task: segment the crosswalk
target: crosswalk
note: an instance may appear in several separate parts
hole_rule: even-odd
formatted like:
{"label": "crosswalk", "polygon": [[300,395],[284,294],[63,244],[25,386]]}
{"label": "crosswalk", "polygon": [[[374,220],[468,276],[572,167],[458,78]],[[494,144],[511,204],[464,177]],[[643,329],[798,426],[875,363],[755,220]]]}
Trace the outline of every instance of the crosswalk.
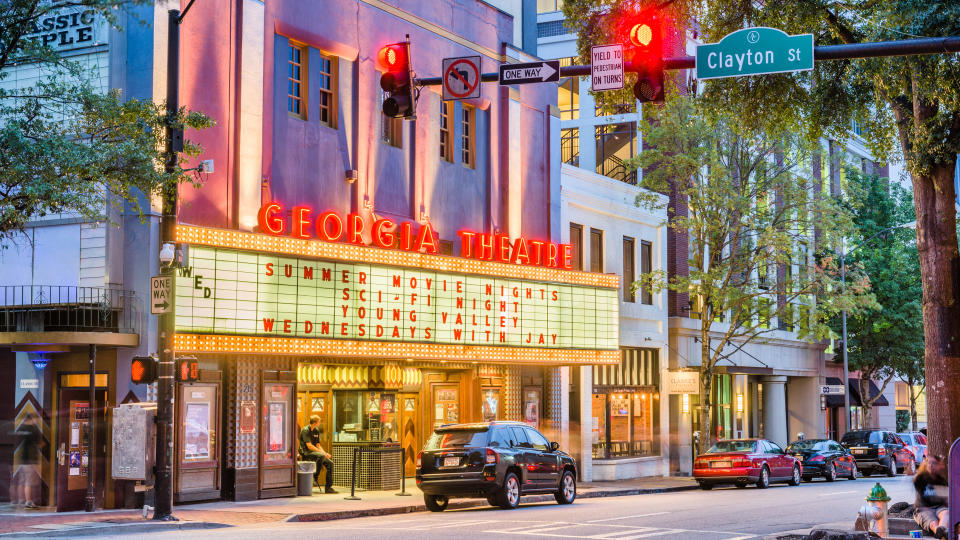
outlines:
{"label": "crosswalk", "polygon": [[687,539],[718,540],[739,540],[758,539],[757,535],[727,531],[719,531],[664,527],[637,526],[597,522],[577,522],[533,520],[511,520],[487,518],[473,518],[469,519],[455,518],[450,515],[421,515],[415,518],[380,520],[375,524],[336,524],[333,528],[343,530],[347,529],[359,531],[369,529],[418,532],[428,537],[434,530],[439,534],[456,531],[469,533],[471,538],[505,536],[543,538],[561,538],[603,540],[636,540],[650,538],[669,540]]}

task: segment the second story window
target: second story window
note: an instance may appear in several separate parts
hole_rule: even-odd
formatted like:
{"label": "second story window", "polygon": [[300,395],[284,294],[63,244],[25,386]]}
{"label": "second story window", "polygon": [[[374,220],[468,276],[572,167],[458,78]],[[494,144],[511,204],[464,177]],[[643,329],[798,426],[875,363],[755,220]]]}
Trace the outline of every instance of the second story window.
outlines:
{"label": "second story window", "polygon": [[307,52],[305,47],[290,43],[288,54],[288,92],[287,103],[288,113],[293,116],[303,119],[307,119],[306,110],[306,67]]}
{"label": "second story window", "polygon": [[623,302],[636,302],[636,297],[633,288],[633,284],[636,279],[635,264],[635,242],[633,238],[627,237],[623,237],[623,273],[622,277],[623,293]]}
{"label": "second story window", "polygon": [[596,172],[606,176],[632,185],[636,185],[636,172],[625,162],[635,156],[638,150],[636,124],[635,122],[620,123],[596,126]]}
{"label": "second story window", "polygon": [[561,120],[569,120],[578,119],[580,111],[579,100],[580,77],[567,77],[562,79],[558,87],[558,105]]}
{"label": "second story window", "polygon": [[[640,258],[640,269],[641,273],[648,274],[652,272],[652,261],[653,255],[651,242],[641,241]],[[641,288],[641,303],[649,305],[653,305],[653,297],[651,291],[647,288]]]}
{"label": "second story window", "polygon": [[449,162],[453,162],[453,141],[451,131],[451,117],[453,106],[450,102],[444,101],[440,101],[440,158],[445,161]]}
{"label": "second story window", "polygon": [[336,129],[337,125],[336,99],[337,95],[337,61],[336,57],[319,54],[317,64],[319,89],[318,104],[319,121],[326,126]]}
{"label": "second story window", "polygon": [[601,230],[590,228],[590,272],[603,272],[603,231]]}
{"label": "second story window", "polygon": [[570,164],[575,166],[579,166],[579,128],[568,128],[561,130],[561,156],[562,162]]}
{"label": "second story window", "polygon": [[476,109],[471,106],[464,105],[462,109],[462,115],[461,150],[462,154],[461,159],[462,164],[466,167],[471,168],[475,167],[476,116]]}
{"label": "second story window", "polygon": [[569,239],[571,247],[571,264],[572,270],[578,271],[583,270],[583,228],[580,224],[570,223],[570,237]]}

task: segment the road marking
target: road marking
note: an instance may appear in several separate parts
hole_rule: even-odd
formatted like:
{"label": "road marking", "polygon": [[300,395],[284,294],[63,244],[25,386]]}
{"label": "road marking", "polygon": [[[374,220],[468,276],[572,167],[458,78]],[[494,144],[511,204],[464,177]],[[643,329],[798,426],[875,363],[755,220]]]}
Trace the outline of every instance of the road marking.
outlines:
{"label": "road marking", "polygon": [[658,512],[642,514],[625,516],[612,518],[593,520],[588,520],[587,523],[595,523],[609,521],[626,519],[643,517],[647,517],[661,515],[669,514],[670,512],[663,511],[665,512]]}
{"label": "road marking", "polygon": [[757,537],[757,535],[743,535],[741,536],[737,536],[726,539],[724,540],[746,540]]}
{"label": "road marking", "polygon": [[616,540],[628,540],[658,536],[669,534],[681,533],[687,531],[680,529],[666,529],[658,531],[642,534],[633,535],[617,537]]}
{"label": "road marking", "polygon": [[830,492],[822,493],[821,496],[828,495],[833,495],[848,494],[855,493],[859,492],[855,490],[850,490],[848,491],[844,491]]}
{"label": "road marking", "polygon": [[432,524],[420,525],[422,526],[408,528],[408,530],[428,530],[456,527],[467,526],[475,526],[494,522],[491,520],[468,520],[440,525]]}
{"label": "road marking", "polygon": [[535,529],[551,525],[555,525],[562,522],[548,521],[528,521],[526,525],[518,526],[505,529],[488,530],[484,532],[497,533],[507,533],[529,529]]}
{"label": "road marking", "polygon": [[621,535],[632,534],[639,532],[644,532],[653,531],[657,528],[649,527],[631,527],[632,530],[622,530],[606,533],[593,535],[589,538],[602,539],[607,539],[616,538],[620,539]]}

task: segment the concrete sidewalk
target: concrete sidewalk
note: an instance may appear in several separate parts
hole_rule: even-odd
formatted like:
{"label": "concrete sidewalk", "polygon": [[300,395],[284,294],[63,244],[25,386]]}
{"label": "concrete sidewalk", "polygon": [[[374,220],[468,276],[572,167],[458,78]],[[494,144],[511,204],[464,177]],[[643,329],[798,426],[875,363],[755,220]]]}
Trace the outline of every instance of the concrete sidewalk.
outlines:
{"label": "concrete sidewalk", "polygon": [[[82,512],[56,513],[42,510],[16,511],[0,508],[0,537],[67,536],[138,533],[169,530],[209,528],[246,525],[279,521],[322,521],[360,517],[426,511],[421,493],[410,479],[407,488],[408,496],[397,496],[395,492],[356,492],[360,500],[344,500],[350,490],[339,489],[339,494],[322,494],[321,490],[315,488],[313,496],[257,500],[245,502],[221,501],[176,506],[174,515],[181,520],[177,522],[156,522],[142,517],[141,510],[107,510],[90,513]],[[578,485],[578,498],[606,497],[669,492],[696,489],[696,483],[690,477],[651,477],[614,482],[582,483]],[[462,508],[486,506],[487,502],[482,499],[453,499],[449,508]],[[554,501],[552,495],[535,495],[522,498],[521,503]]]}

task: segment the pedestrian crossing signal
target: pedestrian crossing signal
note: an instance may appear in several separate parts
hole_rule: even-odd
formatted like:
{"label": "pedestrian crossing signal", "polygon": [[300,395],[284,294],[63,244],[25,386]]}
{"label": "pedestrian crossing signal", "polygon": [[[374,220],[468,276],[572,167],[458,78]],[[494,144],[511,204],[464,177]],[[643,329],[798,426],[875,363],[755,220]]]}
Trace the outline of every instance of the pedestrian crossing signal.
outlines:
{"label": "pedestrian crossing signal", "polygon": [[194,358],[189,359],[179,359],[177,362],[177,378],[179,382],[195,382],[199,380],[199,370],[198,361]]}
{"label": "pedestrian crossing signal", "polygon": [[134,384],[150,384],[156,381],[158,376],[158,363],[155,358],[148,356],[137,356],[132,359],[131,364],[131,382]]}

